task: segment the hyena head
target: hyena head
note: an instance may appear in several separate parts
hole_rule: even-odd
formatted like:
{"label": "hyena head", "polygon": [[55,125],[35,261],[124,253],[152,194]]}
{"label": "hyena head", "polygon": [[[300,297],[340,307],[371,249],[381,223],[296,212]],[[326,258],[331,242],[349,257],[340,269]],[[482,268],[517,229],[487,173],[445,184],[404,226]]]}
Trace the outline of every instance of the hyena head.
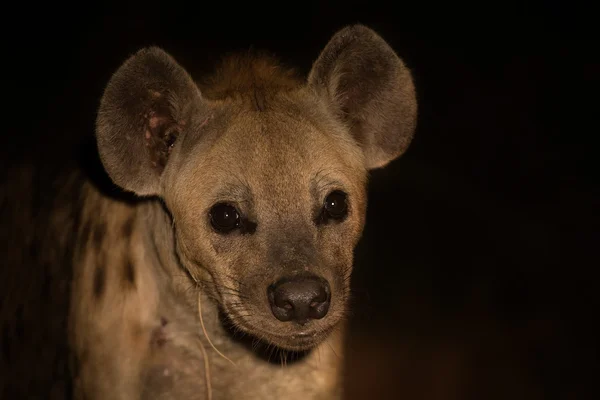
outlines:
{"label": "hyena head", "polygon": [[183,267],[218,303],[219,308],[239,330],[286,350],[306,350],[322,342],[345,316],[354,249],[363,229],[366,205],[366,180],[369,169],[382,167],[405,151],[414,132],[417,107],[411,74],[393,50],[378,34],[361,25],[346,27],[334,35],[315,62],[307,79],[300,79],[264,58],[239,58],[230,60],[205,84],[197,84],[171,56],[157,48],[143,49],[126,61],[112,77],[102,98],[97,121],[97,137],[101,160],[114,183],[141,196],[159,196],[172,215],[176,252]]}

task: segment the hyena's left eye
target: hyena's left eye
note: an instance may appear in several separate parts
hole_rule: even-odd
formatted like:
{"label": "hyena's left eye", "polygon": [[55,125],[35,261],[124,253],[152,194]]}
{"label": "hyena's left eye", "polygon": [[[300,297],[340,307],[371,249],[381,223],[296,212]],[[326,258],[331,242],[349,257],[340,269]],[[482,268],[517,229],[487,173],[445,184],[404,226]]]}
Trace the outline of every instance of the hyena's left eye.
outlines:
{"label": "hyena's left eye", "polygon": [[241,226],[241,220],[240,215],[236,208],[230,204],[222,203],[218,203],[211,208],[210,212],[210,216],[211,224],[215,230],[221,233],[227,233]]}
{"label": "hyena's left eye", "polygon": [[348,212],[347,197],[346,193],[338,190],[332,192],[326,197],[324,207],[324,213],[326,217],[332,219],[341,220],[345,218]]}

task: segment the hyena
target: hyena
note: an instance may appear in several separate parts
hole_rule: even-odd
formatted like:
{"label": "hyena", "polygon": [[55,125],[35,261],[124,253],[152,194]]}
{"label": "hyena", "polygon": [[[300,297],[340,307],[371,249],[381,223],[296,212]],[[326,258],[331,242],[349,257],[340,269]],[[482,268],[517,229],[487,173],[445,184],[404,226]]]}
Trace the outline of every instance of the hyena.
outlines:
{"label": "hyena", "polygon": [[[416,126],[417,104],[411,71],[383,38],[368,27],[353,24],[335,33],[304,77],[282,66],[273,57],[248,53],[227,58],[214,74],[197,81],[170,55],[158,47],[143,48],[122,63],[109,80],[99,103],[95,136],[99,160],[114,187],[105,191],[79,170],[50,188],[57,194],[45,204],[46,230],[26,234],[28,247],[8,249],[2,317],[6,321],[2,336],[4,370],[13,371],[11,378],[30,383],[31,392],[41,380],[23,354],[36,353],[41,364],[56,366],[51,378],[69,388],[75,399],[335,399],[343,396],[343,335],[348,304],[354,251],[365,222],[368,171],[385,166],[408,149]],[[48,325],[48,332],[29,332],[22,321],[30,306],[18,297],[30,299],[39,294],[50,299],[37,302]],[[14,222],[21,218],[41,226],[24,204],[10,203],[7,193],[2,194],[3,213]],[[5,381],[4,394],[23,395]],[[68,363],[63,362],[49,353],[68,353]],[[63,293],[66,301],[54,301],[51,293]],[[66,394],[56,383],[50,395]],[[4,231],[3,238],[9,244],[15,234]],[[35,263],[31,259],[29,251],[36,251]],[[27,170],[20,179],[32,178]],[[30,367],[32,378],[23,377]]]}

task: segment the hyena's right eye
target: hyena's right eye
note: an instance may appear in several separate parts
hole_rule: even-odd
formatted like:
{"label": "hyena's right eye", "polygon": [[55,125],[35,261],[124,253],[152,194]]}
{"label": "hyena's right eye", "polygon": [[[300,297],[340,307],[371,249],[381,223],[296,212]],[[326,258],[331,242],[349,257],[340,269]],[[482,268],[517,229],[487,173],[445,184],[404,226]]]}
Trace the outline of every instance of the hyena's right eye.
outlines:
{"label": "hyena's right eye", "polygon": [[241,226],[241,221],[240,214],[234,206],[226,203],[218,203],[211,208],[210,213],[210,219],[212,227],[218,232],[223,233],[227,233]]}

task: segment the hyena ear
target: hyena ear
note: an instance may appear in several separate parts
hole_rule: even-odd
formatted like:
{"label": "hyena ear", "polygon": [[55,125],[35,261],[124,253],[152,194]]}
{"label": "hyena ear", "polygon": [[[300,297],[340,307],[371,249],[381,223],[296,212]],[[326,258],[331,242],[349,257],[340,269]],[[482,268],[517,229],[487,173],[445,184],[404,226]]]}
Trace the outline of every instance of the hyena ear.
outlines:
{"label": "hyena ear", "polygon": [[191,124],[191,120],[205,109],[199,89],[190,76],[168,53],[156,47],[149,47],[139,51],[126,60],[112,76],[101,99],[96,122],[96,136],[100,158],[108,174],[114,183],[126,190],[142,196],[159,194],[161,176],[173,149],[185,128]]}
{"label": "hyena ear", "polygon": [[352,25],[342,29],[333,36],[313,65],[307,81],[320,95],[325,96],[332,109],[345,124],[364,150],[367,169],[383,167],[403,153],[410,144],[416,126],[417,112],[417,102],[411,73],[391,47],[374,31],[362,25]]}

